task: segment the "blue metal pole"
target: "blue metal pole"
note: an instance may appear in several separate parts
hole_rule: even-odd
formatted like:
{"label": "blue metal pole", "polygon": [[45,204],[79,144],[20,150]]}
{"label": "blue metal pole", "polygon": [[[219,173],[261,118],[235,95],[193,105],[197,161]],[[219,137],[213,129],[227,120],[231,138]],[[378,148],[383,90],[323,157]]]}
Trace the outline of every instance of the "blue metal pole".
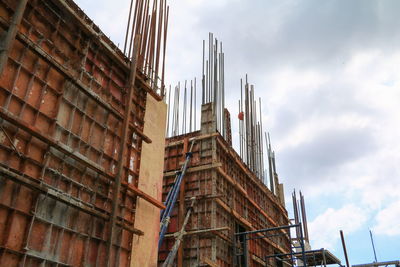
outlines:
{"label": "blue metal pole", "polygon": [[174,184],[172,188],[169,192],[167,196],[167,198],[165,202],[166,209],[162,210],[161,213],[161,217],[160,221],[162,222],[164,220],[168,210],[170,209],[171,202],[171,198],[177,190],[179,190],[180,185],[181,181],[181,171],[179,171],[174,182]]}
{"label": "blue metal pole", "polygon": [[[179,190],[181,181],[180,178],[182,177],[181,175],[184,168],[186,168],[187,164],[186,164],[190,159],[192,156],[191,154],[189,158],[187,154],[186,153],[186,157],[184,166],[182,166],[181,170],[176,173],[176,177],[174,181],[174,183],[171,190],[168,193],[165,201],[164,204],[166,207],[171,204],[170,203],[171,197],[176,190]],[[166,209],[161,211],[161,216],[160,214],[161,222],[165,217],[165,215],[167,208]],[[193,147],[194,141],[193,139],[189,152],[191,152],[191,151]],[[176,186],[177,185],[179,186]]]}
{"label": "blue metal pole", "polygon": [[[163,214],[161,224],[160,234],[158,246],[160,247],[163,241],[163,239],[167,230],[169,223],[170,216],[177,199],[180,187],[180,185],[186,172],[188,164],[192,156],[192,152],[188,152],[187,154],[186,152],[186,160],[182,168],[182,171],[179,176],[177,182],[174,186],[173,191],[171,194],[171,201],[167,204],[169,204]],[[193,142],[192,145],[193,147]]]}

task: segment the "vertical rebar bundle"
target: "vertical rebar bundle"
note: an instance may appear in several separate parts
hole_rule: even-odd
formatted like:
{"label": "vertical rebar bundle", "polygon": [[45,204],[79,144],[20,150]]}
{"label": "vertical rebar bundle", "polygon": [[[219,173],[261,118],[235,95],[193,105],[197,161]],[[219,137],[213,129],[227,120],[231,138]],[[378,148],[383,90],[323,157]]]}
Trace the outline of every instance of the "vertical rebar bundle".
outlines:
{"label": "vertical rebar bundle", "polygon": [[240,156],[250,169],[258,178],[264,182],[264,167],[263,146],[264,140],[263,135],[261,105],[261,98],[259,98],[258,105],[255,99],[254,86],[249,84],[247,75],[246,75],[244,87],[243,86],[243,81],[241,78],[241,96],[239,102],[239,150]]}
{"label": "vertical rebar bundle", "polygon": [[297,200],[297,195],[295,189],[292,194],[293,208],[295,224],[299,224],[299,222],[302,226],[302,229],[296,229],[296,234],[297,240],[301,235],[300,231],[304,232],[304,240],[308,242],[309,242],[308,226],[304,197],[300,190],[300,200]]}
{"label": "vertical rebar bundle", "polygon": [[272,193],[277,194],[276,189],[277,186],[275,177],[277,176],[275,161],[275,153],[272,149],[269,133],[265,133],[265,137],[267,144],[266,142],[267,149],[268,165],[269,175],[270,189]]}
{"label": "vertical rebar bundle", "polygon": [[152,89],[163,98],[165,94],[164,77],[167,36],[169,12],[169,7],[166,3],[167,0],[137,0],[133,11],[133,0],[131,0],[124,45],[124,54],[131,59],[134,53],[133,48],[133,44],[134,36],[140,35],[137,67],[147,78]]}
{"label": "vertical rebar bundle", "polygon": [[[262,117],[262,105],[261,98],[256,99],[254,85],[249,84],[247,74],[244,83],[241,78],[241,84],[239,106],[239,154],[243,161],[249,168],[263,183],[267,183],[267,178],[265,174],[264,151],[264,142],[267,142],[270,188],[273,193],[276,193],[277,181],[277,177],[275,163],[275,156],[270,144],[266,135],[264,141]],[[222,44],[215,39],[212,33],[209,33],[208,47],[203,39],[203,51],[201,89],[201,104],[211,104],[216,124],[215,131],[219,132],[226,140],[228,134],[226,122],[225,100],[224,61],[224,54],[222,48]],[[168,137],[181,135],[196,131],[198,130],[196,112],[197,108],[196,101],[196,78],[193,80],[184,82],[184,86],[182,89],[180,83],[176,86],[174,90],[169,89],[167,102],[168,106],[167,130],[166,135]]]}
{"label": "vertical rebar bundle", "polygon": [[168,103],[167,120],[167,130],[166,135],[167,137],[176,136],[193,132],[198,130],[197,122],[196,115],[197,117],[196,106],[196,96],[197,92],[196,87],[196,78],[195,78],[189,82],[185,81],[183,89],[180,82],[176,85],[173,93],[171,87],[169,89],[166,102]]}
{"label": "vertical rebar bundle", "polygon": [[204,39],[203,41],[203,51],[202,74],[202,104],[213,103],[213,114],[215,115],[216,125],[216,129],[224,138],[226,137],[225,116],[225,102],[224,59],[224,55],[222,47],[222,42],[220,42],[214,37],[212,33],[209,33],[208,50],[208,60],[206,57],[206,48]]}
{"label": "vertical rebar bundle", "polygon": [[[201,94],[201,104],[205,104],[212,103],[213,113],[216,123],[216,129],[225,139],[227,135],[225,116],[225,96],[224,73],[224,55],[221,42],[214,38],[212,33],[209,33],[209,40],[208,53],[206,51],[205,41],[203,39],[203,49],[202,78],[201,83],[202,87]],[[173,91],[170,87],[167,97],[166,103],[168,103],[167,122],[167,129],[166,136],[169,137],[190,133],[198,130],[197,119],[197,103],[196,99],[197,93],[197,81],[195,77],[193,80],[185,81],[183,89],[179,82]],[[208,57],[206,60],[206,53]]]}

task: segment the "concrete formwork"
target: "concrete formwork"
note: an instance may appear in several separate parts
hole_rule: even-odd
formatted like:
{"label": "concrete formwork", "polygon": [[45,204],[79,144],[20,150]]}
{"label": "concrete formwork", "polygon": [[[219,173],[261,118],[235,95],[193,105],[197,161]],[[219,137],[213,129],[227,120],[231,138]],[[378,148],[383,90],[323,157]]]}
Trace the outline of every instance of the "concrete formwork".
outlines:
{"label": "concrete formwork", "polygon": [[[202,130],[185,135],[168,138],[166,143],[164,173],[164,198],[174,182],[175,171],[179,170],[190,143],[194,140],[193,156],[181,187],[181,196],[173,212],[168,230],[169,234],[160,249],[159,262],[164,260],[175,241],[172,234],[180,230],[186,207],[190,204],[190,197],[197,197],[191,217],[187,226],[181,252],[177,257],[178,266],[243,266],[243,262],[239,262],[235,258],[234,245],[237,241],[234,237],[234,232],[239,232],[288,225],[289,221],[286,210],[277,196],[270,191],[243,162],[231,146],[215,129],[215,124],[213,120],[211,104],[202,105]],[[248,266],[265,266],[264,257],[276,252],[287,253],[290,249],[290,241],[287,236],[265,238],[261,238],[249,241],[248,256]]]}
{"label": "concrete formwork", "polygon": [[[130,266],[133,235],[143,235],[143,229],[135,228],[136,201],[138,197],[159,208],[163,206],[161,202],[138,188],[142,142],[152,142],[143,132],[146,98],[150,94],[158,100],[162,98],[145,82],[146,78],[141,72],[137,72],[133,90],[128,83],[130,74],[130,62],[72,1],[60,0],[30,0],[23,11],[23,17],[9,51],[2,52],[6,59],[0,82],[0,266]],[[0,34],[4,37],[10,32],[18,1],[10,0],[0,0]],[[127,124],[127,138],[122,138],[125,120]],[[122,162],[122,174],[118,175],[118,162]],[[131,106],[132,113],[125,116],[127,107]],[[128,90],[132,90],[132,98],[128,100]],[[117,177],[122,185],[117,189]],[[113,204],[117,205],[113,219]]]}

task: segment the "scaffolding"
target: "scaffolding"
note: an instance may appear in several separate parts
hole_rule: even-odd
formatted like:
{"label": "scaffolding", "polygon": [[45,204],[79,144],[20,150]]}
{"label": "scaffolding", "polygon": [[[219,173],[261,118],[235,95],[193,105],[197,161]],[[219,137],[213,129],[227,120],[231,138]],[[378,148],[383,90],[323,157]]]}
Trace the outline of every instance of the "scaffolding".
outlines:
{"label": "scaffolding", "polygon": [[[235,234],[236,241],[234,249],[235,261],[235,266],[240,267],[246,267],[250,266],[248,263],[248,241],[258,239],[268,239],[273,242],[279,237],[283,236],[291,238],[291,248],[289,253],[275,253],[265,256],[262,260],[267,264],[264,266],[276,266],[280,267],[285,265],[294,267],[295,266],[322,266],[326,267],[327,265],[336,264],[342,267],[340,260],[327,250],[323,248],[316,250],[306,250],[306,242],[304,237],[301,223],[290,225],[270,228],[257,230],[256,231],[240,232]],[[293,229],[295,233],[300,233],[300,235],[293,238],[291,236],[291,229]]]}

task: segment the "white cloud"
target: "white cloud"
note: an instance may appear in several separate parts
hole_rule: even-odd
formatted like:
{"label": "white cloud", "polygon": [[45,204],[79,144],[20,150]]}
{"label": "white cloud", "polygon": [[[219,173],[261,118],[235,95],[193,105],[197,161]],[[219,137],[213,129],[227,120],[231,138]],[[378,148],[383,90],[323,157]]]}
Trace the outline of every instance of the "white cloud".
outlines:
{"label": "white cloud", "polygon": [[[375,234],[381,235],[396,236],[400,236],[400,200],[396,201],[398,202],[394,202],[390,205],[378,213],[375,218],[377,223],[376,224],[373,228]],[[399,191],[396,192],[399,193]]]}
{"label": "white cloud", "polygon": [[112,41],[122,49],[124,40],[129,10],[130,1],[124,0],[105,1],[103,0],[78,0],[75,1],[84,12],[93,20],[94,24],[98,25],[104,34],[111,38]]}
{"label": "white cloud", "polygon": [[339,230],[343,230],[347,234],[357,231],[365,223],[367,219],[367,215],[364,210],[358,207],[354,204],[348,204],[339,209],[334,209],[330,208],[321,214],[317,216],[314,220],[309,223],[310,239],[311,244],[314,249],[322,248],[333,249],[338,241],[340,236],[339,235]]}

